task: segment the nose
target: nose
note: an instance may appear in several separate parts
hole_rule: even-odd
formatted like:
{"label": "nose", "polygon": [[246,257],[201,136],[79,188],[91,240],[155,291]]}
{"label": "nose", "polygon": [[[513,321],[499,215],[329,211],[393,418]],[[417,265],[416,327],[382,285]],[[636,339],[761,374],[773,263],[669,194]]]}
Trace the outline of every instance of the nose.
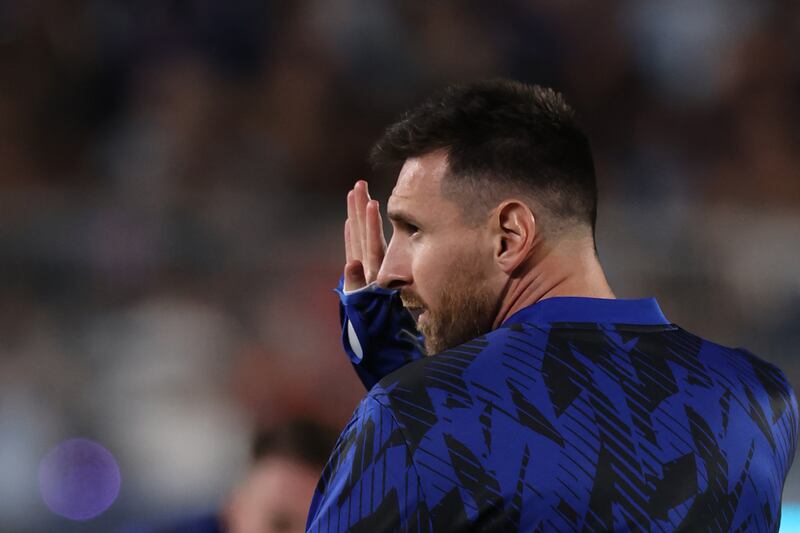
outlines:
{"label": "nose", "polygon": [[398,239],[393,236],[389,243],[381,266],[378,273],[376,281],[380,287],[387,289],[402,289],[412,283],[410,254],[406,246],[403,245],[402,239]]}

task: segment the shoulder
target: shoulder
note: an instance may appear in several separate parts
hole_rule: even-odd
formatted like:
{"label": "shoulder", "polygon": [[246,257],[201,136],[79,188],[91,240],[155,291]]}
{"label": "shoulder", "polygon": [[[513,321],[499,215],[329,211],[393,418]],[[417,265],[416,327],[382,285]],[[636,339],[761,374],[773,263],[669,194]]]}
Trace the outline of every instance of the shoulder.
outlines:
{"label": "shoulder", "polygon": [[760,392],[762,397],[768,399],[769,409],[773,423],[787,414],[792,418],[793,426],[797,426],[797,401],[795,392],[783,371],[775,365],[757,356],[744,348],[738,348],[734,351],[746,363],[750,373],[751,386]]}
{"label": "shoulder", "polygon": [[428,356],[403,366],[382,379],[372,392],[376,398],[387,398],[396,391],[409,390],[425,386],[427,378],[434,374],[442,376],[459,376],[491,367],[497,364],[497,357],[513,348],[527,352],[540,352],[546,349],[541,339],[546,339],[545,330],[516,324],[511,327],[502,327],[455,347],[434,355]]}
{"label": "shoulder", "polygon": [[756,414],[755,420],[762,426],[762,430],[767,431],[766,425],[777,425],[785,416],[790,419],[790,426],[797,427],[797,401],[794,390],[783,371],[776,365],[756,355],[747,349],[739,347],[733,348],[702,338],[680,329],[680,334],[683,339],[694,339],[698,347],[697,360],[702,366],[709,382],[713,382],[727,395],[738,396],[742,405],[746,405],[749,411]]}
{"label": "shoulder", "polygon": [[761,389],[772,397],[790,397],[794,395],[791,385],[783,371],[776,365],[756,355],[748,349],[741,347],[730,347],[705,339],[681,329],[681,331],[685,336],[695,338],[700,346],[699,357],[704,363],[716,373],[735,374],[739,381],[752,389]]}
{"label": "shoulder", "polygon": [[751,367],[753,373],[768,392],[772,393],[788,395],[793,393],[792,388],[786,376],[778,366],[759,357],[750,351],[744,348],[737,348],[733,350]]}
{"label": "shoulder", "polygon": [[529,390],[539,400],[546,398],[541,380],[536,379],[545,342],[537,332],[519,328],[500,328],[485,335],[443,352],[408,364],[382,379],[370,392],[369,396],[389,411],[401,427],[411,451],[415,451],[423,439],[444,433],[456,434],[474,427],[493,409],[511,413],[516,411],[521,390]]}

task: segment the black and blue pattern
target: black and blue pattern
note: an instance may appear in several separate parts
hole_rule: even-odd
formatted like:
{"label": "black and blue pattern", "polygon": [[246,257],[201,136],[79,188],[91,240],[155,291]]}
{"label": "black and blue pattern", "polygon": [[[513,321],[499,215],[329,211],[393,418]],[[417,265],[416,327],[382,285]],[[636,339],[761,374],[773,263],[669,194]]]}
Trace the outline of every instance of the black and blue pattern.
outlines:
{"label": "black and blue pattern", "polygon": [[[522,310],[492,333],[440,354],[414,360],[383,378],[365,397],[342,434],[321,479],[309,516],[309,531],[778,531],[782,489],[797,443],[797,407],[794,393],[780,370],[743,350],[726,348],[697,337],[666,321],[653,300],[630,301],[556,297]],[[379,356],[367,351],[363,359]]]}

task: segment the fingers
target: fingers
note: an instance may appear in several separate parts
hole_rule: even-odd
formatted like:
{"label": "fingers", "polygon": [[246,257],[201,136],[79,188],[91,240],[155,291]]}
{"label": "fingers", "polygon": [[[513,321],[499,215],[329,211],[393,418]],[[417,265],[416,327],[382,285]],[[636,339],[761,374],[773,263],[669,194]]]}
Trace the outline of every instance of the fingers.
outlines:
{"label": "fingers", "polygon": [[355,189],[349,192],[347,196],[348,223],[346,224],[349,230],[349,244],[351,256],[351,259],[360,261],[363,257],[361,244],[362,240],[360,233],[360,227],[357,216],[357,212],[355,202]]}
{"label": "fingers", "polygon": [[374,200],[369,200],[366,206],[366,252],[364,264],[366,280],[368,284],[376,279],[385,255],[386,249],[386,244],[379,209],[379,203]]}
{"label": "fingers", "polygon": [[350,220],[349,218],[345,220],[344,229],[344,236],[346,259],[346,263],[350,263],[353,259],[351,240]]}
{"label": "fingers", "polygon": [[[358,226],[358,233],[360,237],[360,247],[362,254],[366,254],[366,249],[367,245],[366,240],[366,206],[369,200],[367,184],[363,179],[356,182],[353,190],[354,192],[354,200],[356,215]],[[361,255],[362,263],[364,259],[364,255]]]}
{"label": "fingers", "polygon": [[378,202],[370,199],[367,182],[359,179],[347,196],[347,209],[348,217],[344,225],[344,230],[346,261],[344,272],[345,284],[345,290],[355,290],[375,281],[387,249]]}
{"label": "fingers", "polygon": [[362,263],[359,261],[355,260],[347,263],[344,270],[344,290],[349,291],[356,290],[365,287],[367,284]]}

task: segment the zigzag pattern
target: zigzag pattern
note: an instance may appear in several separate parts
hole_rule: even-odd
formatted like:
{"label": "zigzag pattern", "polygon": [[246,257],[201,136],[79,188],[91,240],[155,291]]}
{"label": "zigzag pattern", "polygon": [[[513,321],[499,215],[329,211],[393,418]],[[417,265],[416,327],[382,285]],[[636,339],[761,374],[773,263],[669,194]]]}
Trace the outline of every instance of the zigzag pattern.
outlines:
{"label": "zigzag pattern", "polygon": [[311,531],[526,531],[777,531],[782,487],[796,448],[798,416],[795,396],[781,371],[745,351],[728,349],[703,340],[672,325],[640,326],[559,323],[544,327],[526,323],[512,325],[438,355],[411,363],[383,379],[366,397],[343,434],[320,483],[309,521]]}

